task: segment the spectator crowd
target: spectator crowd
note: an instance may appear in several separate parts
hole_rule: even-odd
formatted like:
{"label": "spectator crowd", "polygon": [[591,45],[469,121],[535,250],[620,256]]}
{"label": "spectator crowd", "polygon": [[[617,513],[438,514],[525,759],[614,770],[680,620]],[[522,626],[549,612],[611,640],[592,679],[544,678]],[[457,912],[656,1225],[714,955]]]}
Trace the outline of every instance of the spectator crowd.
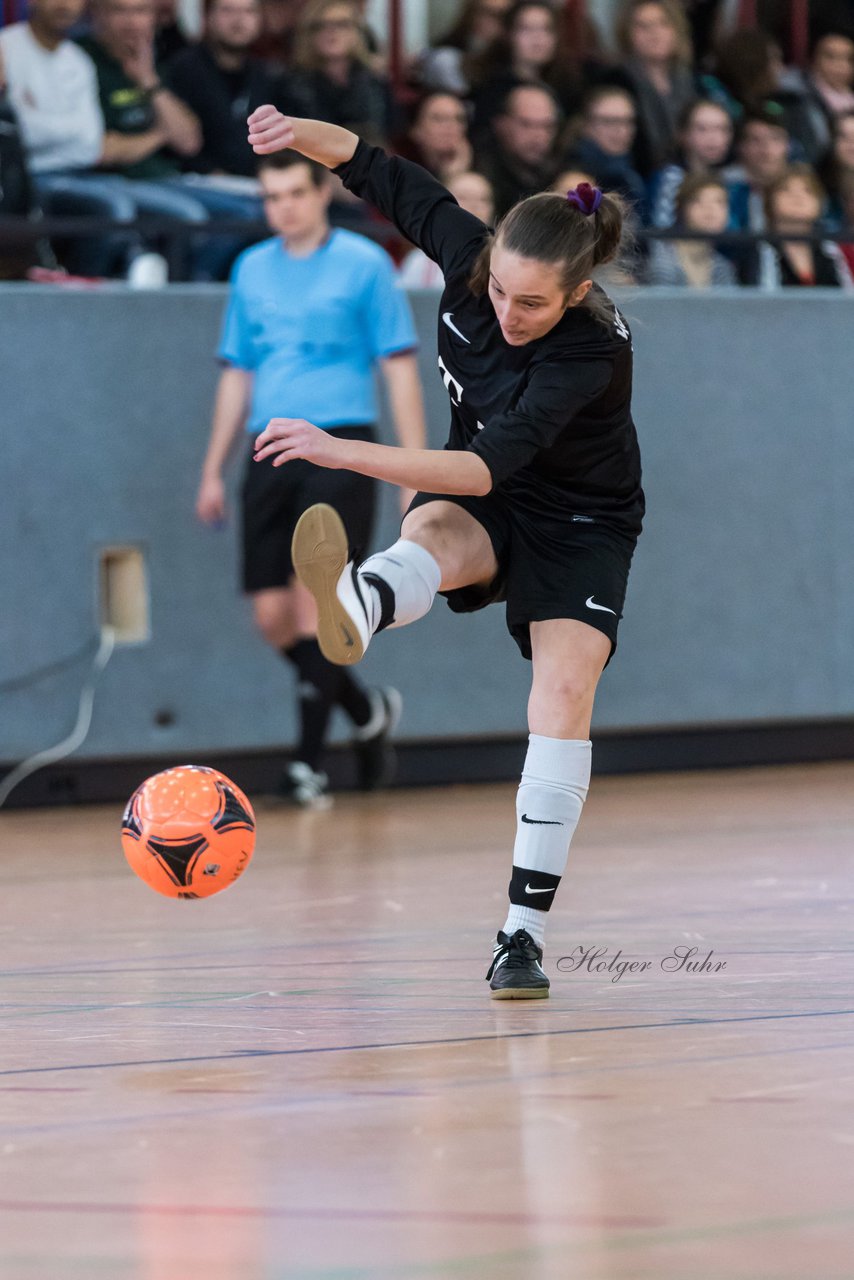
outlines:
{"label": "spectator crowd", "polygon": [[[480,218],[497,220],[520,198],[548,189],[565,190],[585,179],[624,197],[636,246],[620,269],[625,280],[666,285],[854,286],[854,164],[854,7],[846,0],[813,0],[808,54],[797,58],[786,5],[769,0],[750,6],[762,25],[744,26],[727,0],[623,0],[611,29],[602,30],[580,0],[462,0],[452,27],[391,75],[382,34],[370,29],[360,0],[207,0],[201,38],[188,40],[167,0],[32,0],[25,20],[0,28],[0,219],[0,273],[15,277],[34,267],[57,266],[88,276],[124,276],[167,246],[172,278],[223,280],[237,252],[263,235],[263,206],[244,120],[255,107],[269,101],[286,113],[328,119],[425,166]],[[411,284],[439,283],[435,267],[394,240],[373,214],[338,187],[331,219],[384,239]],[[106,219],[110,231],[24,244],[9,238],[7,217]]]}

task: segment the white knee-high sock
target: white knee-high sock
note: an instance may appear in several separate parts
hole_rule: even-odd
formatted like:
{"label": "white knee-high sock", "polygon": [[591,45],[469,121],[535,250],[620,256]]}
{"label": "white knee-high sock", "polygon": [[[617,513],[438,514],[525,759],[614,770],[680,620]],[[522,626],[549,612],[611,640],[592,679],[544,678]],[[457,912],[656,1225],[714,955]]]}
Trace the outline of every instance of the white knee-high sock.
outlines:
{"label": "white knee-high sock", "polygon": [[591,772],[591,741],[557,739],[531,734],[517,799],[517,833],[514,847],[512,875],[509,889],[510,905],[504,932],[509,935],[521,928],[526,929],[541,947],[544,939],[546,917],[567,862],[570,843],[578,822],[588,792]]}
{"label": "white knee-high sock", "polygon": [[432,554],[417,543],[401,538],[389,549],[371,556],[359,566],[358,578],[369,587],[369,596],[373,605],[372,630],[376,631],[381,626],[402,626],[415,621],[429,611],[441,582],[441,569]]}

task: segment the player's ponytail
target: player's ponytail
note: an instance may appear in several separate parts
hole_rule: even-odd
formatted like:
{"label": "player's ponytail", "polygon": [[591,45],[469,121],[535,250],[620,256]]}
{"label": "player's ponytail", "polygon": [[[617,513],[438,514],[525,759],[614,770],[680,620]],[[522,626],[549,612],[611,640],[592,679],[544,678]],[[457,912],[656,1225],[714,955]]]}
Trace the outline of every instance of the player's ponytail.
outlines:
{"label": "player's ponytail", "polygon": [[[560,270],[561,286],[567,297],[601,265],[614,261],[622,245],[627,207],[620,197],[583,183],[564,196],[552,193],[542,193],[520,201],[499,222],[494,237],[489,240],[476,260],[468,284],[478,296],[487,290],[492,245],[497,242],[505,249],[520,256],[557,266]],[[605,304],[599,294],[591,290],[581,304],[606,324],[613,323],[613,309]]]}

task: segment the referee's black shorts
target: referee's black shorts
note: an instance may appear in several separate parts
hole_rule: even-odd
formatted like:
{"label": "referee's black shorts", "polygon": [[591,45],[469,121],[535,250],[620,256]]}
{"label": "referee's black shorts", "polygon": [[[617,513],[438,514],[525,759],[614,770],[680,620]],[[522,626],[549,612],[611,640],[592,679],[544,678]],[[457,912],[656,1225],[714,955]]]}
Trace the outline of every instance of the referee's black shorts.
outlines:
{"label": "referee's black shorts", "polygon": [[[288,586],[293,578],[291,542],[296,523],[304,511],[315,503],[326,502],[335,508],[343,520],[350,542],[351,556],[358,558],[367,553],[373,530],[376,501],[376,481],[346,470],[325,469],[299,458],[274,468],[270,459],[253,462],[254,435],[249,450],[242,490],[242,565],[243,587],[247,593]],[[331,434],[349,439],[374,441],[375,433],[371,426],[342,426],[329,429]]]}
{"label": "referee's black shorts", "polygon": [[453,612],[473,612],[495,602],[506,601],[507,626],[524,657],[531,660],[530,622],[564,618],[582,621],[604,633],[612,641],[609,662],[617,646],[617,632],[623,609],[630,566],[638,535],[585,515],[569,513],[559,515],[534,514],[494,492],[483,497],[418,493],[409,510],[437,500],[454,502],[468,512],[486,529],[498,563],[498,574],[487,587],[466,587],[442,593]]}

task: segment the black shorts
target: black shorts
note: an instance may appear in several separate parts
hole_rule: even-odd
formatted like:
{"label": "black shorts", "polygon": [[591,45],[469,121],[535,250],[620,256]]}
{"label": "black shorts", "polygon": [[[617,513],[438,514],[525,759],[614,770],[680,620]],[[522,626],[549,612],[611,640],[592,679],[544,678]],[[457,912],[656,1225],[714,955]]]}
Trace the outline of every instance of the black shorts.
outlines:
{"label": "black shorts", "polygon": [[[299,458],[275,468],[270,460],[253,462],[254,436],[248,458],[242,490],[243,589],[249,593],[289,585],[293,576],[291,541],[297,520],[308,507],[319,502],[329,503],[338,511],[348,532],[352,557],[359,558],[367,551],[372,536],[376,501],[376,481],[346,470],[325,469]],[[349,439],[373,440],[376,434],[370,426],[334,427],[329,433]]]}
{"label": "black shorts", "polygon": [[450,501],[462,507],[482,525],[490,538],[498,565],[498,575],[485,587],[473,586],[442,592],[453,612],[473,612],[495,602],[506,601],[507,626],[524,657],[531,660],[530,622],[564,618],[582,621],[604,633],[612,641],[608,663],[616,650],[617,631],[624,603],[630,565],[637,537],[599,519],[568,514],[564,517],[542,516],[534,517],[494,492],[482,497],[418,493],[410,506],[410,510],[432,501]]}

